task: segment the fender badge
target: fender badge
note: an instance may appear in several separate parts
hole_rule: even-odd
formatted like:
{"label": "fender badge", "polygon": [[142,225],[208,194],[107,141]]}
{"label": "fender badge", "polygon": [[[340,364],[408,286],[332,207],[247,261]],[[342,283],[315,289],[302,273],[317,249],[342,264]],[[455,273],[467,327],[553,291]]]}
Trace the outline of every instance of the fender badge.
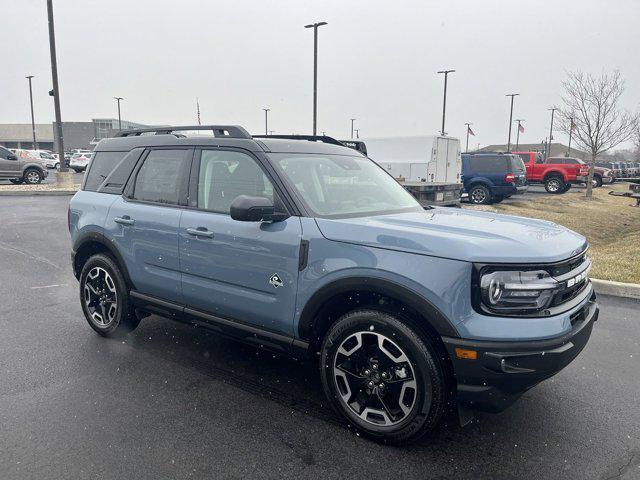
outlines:
{"label": "fender badge", "polygon": [[269,282],[274,288],[278,288],[283,286],[284,285],[283,282],[278,275],[279,274],[273,274],[269,280]]}

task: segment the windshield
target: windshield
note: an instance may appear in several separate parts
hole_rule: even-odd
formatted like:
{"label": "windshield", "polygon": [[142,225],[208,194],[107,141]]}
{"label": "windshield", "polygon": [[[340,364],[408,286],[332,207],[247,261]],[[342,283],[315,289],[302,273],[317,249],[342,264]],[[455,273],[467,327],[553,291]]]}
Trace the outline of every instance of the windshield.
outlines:
{"label": "windshield", "polygon": [[421,206],[406,190],[381,168],[368,158],[342,155],[302,154],[271,154],[290,182],[316,216],[326,217],[363,216],[368,215],[422,210]]}

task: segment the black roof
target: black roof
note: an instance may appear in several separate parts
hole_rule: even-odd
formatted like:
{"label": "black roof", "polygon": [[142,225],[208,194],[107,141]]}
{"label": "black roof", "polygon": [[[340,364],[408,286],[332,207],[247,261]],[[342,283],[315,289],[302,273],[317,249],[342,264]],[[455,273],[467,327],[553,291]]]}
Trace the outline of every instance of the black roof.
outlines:
{"label": "black roof", "polygon": [[[145,147],[170,146],[222,146],[235,147],[257,152],[285,153],[336,154],[355,156],[361,156],[358,152],[343,145],[339,141],[329,137],[298,136],[294,135],[265,136],[257,135],[253,137],[242,126],[226,125],[208,125],[202,126],[163,127],[128,130],[119,132],[116,137],[101,140],[96,146],[95,151],[129,151],[134,148]],[[214,135],[200,135],[186,136],[180,131],[211,131]]]}

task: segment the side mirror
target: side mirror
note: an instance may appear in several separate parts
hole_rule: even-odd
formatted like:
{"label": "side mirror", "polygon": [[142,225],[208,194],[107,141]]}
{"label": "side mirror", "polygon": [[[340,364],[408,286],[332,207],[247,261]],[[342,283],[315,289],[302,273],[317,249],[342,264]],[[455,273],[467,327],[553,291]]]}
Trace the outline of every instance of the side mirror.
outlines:
{"label": "side mirror", "polygon": [[269,198],[255,196],[241,195],[233,200],[230,206],[230,215],[232,219],[240,221],[254,222],[269,221],[274,221],[283,220],[282,215],[275,213],[275,208],[273,203]]}
{"label": "side mirror", "polygon": [[17,156],[14,154],[10,154],[8,155],[7,155],[6,159],[9,160],[17,160]]}

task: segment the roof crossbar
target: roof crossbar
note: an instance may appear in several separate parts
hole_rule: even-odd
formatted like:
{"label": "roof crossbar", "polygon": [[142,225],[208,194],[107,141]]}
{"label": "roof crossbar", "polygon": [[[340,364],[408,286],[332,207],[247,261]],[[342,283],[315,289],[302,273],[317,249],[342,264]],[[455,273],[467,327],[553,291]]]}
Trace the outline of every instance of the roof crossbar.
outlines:
{"label": "roof crossbar", "polygon": [[116,133],[114,137],[122,137],[139,136],[146,133],[151,133],[158,135],[172,134],[179,131],[193,131],[197,130],[212,131],[215,137],[238,138],[251,139],[252,137],[242,126],[234,125],[197,125],[193,126],[180,126],[176,127],[170,126],[137,129],[123,130]]}

